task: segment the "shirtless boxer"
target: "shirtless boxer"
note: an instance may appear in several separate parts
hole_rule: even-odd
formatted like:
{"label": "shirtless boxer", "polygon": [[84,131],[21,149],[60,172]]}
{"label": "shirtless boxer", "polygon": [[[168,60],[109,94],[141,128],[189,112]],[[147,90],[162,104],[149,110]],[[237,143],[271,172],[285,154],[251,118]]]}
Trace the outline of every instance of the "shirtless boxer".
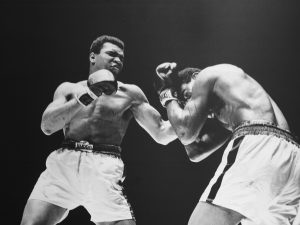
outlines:
{"label": "shirtless boxer", "polygon": [[91,216],[91,221],[99,225],[135,225],[135,220],[128,203],[122,192],[123,171],[124,165],[120,157],[121,151],[120,145],[125,134],[130,120],[134,117],[139,124],[151,135],[154,140],[161,144],[166,144],[173,140],[177,137],[169,122],[163,120],[158,112],[150,106],[147,99],[141,89],[135,85],[125,84],[115,80],[123,67],[124,51],[124,43],[117,38],[109,36],[100,36],[91,45],[89,58],[90,62],[89,80],[76,83],[64,82],[55,91],[53,100],[48,106],[42,115],[41,129],[46,135],[50,135],[60,130],[64,132],[64,139],[61,148],[52,152],[47,159],[46,169],[39,178],[26,204],[21,224],[26,225],[38,224],[49,225],[56,224],[63,220],[69,211],[81,205],[85,207]]}
{"label": "shirtless boxer", "polygon": [[[240,222],[244,225],[288,225],[292,224],[299,209],[300,191],[300,152],[299,145],[295,140],[294,136],[290,133],[288,124],[280,109],[263,88],[252,78],[241,69],[235,66],[227,64],[222,64],[208,67],[202,70],[195,68],[189,68],[176,72],[176,63],[163,63],[157,67],[157,74],[160,80],[158,88],[162,105],[166,107],[169,119],[179,139],[184,146],[192,161],[202,161],[217,149],[213,145],[207,144],[217,139],[215,146],[219,146],[229,138],[221,162],[214,175],[200,199],[189,220],[189,225],[234,225]],[[208,133],[203,132],[208,122],[215,124],[217,129],[212,130]],[[220,124],[224,127],[221,129],[217,128]],[[225,127],[231,135],[224,131]]]}

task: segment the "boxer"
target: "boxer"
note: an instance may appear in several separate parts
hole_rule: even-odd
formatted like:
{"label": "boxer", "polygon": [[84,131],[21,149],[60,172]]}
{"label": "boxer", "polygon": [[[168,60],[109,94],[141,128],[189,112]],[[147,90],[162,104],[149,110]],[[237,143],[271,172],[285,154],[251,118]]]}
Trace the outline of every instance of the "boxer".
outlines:
{"label": "boxer", "polygon": [[50,225],[60,223],[66,216],[69,211],[79,206],[83,206],[89,213],[93,222],[98,225],[135,225],[135,219],[122,187],[124,164],[121,158],[121,144],[130,121],[133,117],[151,136],[157,142],[164,145],[178,138],[168,120],[164,121],[159,113],[149,103],[142,90],[135,85],[127,84],[117,81],[117,76],[123,68],[124,52],[124,44],[119,38],[105,35],[99,37],[92,43],[89,56],[90,68],[88,79],[77,83],[65,82],[59,85],[54,94],[53,100],[47,107],[42,115],[41,129],[47,136],[63,129],[64,137],[60,148],[52,152],[48,157],[46,163],[46,169],[40,176],[26,204],[21,225],[44,224]]}
{"label": "boxer", "polygon": [[[178,71],[176,63],[166,63],[159,65],[156,70],[158,82],[156,86],[159,93],[161,103],[166,108],[169,119],[180,141],[186,148],[187,153],[192,161],[199,162],[209,156],[227,141],[227,146],[223,154],[222,160],[214,175],[200,199],[189,220],[189,225],[234,225],[240,222],[244,225],[288,225],[292,224],[299,209],[300,191],[300,147],[294,136],[290,131],[289,126],[283,114],[277,105],[259,83],[241,69],[236,66],[228,64],[221,64],[208,67],[202,70],[195,68],[188,68]],[[216,128],[208,129],[213,120]]]}

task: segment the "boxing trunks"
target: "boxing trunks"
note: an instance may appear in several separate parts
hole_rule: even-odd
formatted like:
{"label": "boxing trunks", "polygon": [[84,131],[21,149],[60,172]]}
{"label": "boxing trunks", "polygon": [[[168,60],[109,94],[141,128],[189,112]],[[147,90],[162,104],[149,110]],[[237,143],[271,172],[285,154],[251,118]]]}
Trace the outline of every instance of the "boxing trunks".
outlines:
{"label": "boxing trunks", "polygon": [[245,218],[241,221],[243,225],[291,225],[299,209],[300,193],[300,147],[291,133],[266,122],[256,122],[248,121],[234,129],[232,138],[225,149],[221,162],[209,184],[199,200],[230,209],[242,214]]}
{"label": "boxing trunks", "polygon": [[62,143],[61,148],[51,153],[48,157],[46,163],[46,170],[40,176],[29,198],[30,199],[36,199],[48,202],[61,207],[67,209],[66,216],[68,211],[80,206],[84,206],[91,216],[91,221],[96,222],[114,221],[125,220],[134,218],[131,208],[123,192],[122,186],[124,166],[120,156],[121,147],[112,145],[93,145],[85,141],[77,142],[71,140],[67,140]]}

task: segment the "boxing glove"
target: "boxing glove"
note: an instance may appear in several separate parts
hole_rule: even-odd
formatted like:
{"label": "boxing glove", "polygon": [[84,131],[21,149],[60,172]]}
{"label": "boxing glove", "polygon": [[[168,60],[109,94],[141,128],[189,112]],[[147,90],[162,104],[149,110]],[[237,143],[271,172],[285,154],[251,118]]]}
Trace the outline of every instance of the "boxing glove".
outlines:
{"label": "boxing glove", "polygon": [[156,71],[156,75],[154,82],[154,88],[155,88],[157,93],[159,94],[165,89],[170,88],[175,86],[175,84],[177,76],[177,64],[173,62],[174,63],[165,62],[167,63],[163,63],[157,66]]}
{"label": "boxing glove", "polygon": [[107,95],[111,95],[115,93],[116,92],[118,88],[118,84],[114,77],[114,75],[108,70],[103,69],[95,72],[90,75],[87,82],[87,87],[85,87],[85,92],[75,96],[77,100],[81,105],[86,106],[88,105],[96,99],[103,94]]}

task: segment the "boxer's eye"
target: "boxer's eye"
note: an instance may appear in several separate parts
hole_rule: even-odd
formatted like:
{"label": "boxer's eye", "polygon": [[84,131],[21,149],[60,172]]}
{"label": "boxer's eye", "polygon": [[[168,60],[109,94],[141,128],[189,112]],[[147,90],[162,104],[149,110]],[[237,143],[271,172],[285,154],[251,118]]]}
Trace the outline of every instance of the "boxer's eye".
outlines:
{"label": "boxer's eye", "polygon": [[189,100],[191,97],[191,92],[186,91],[183,93],[183,97],[185,100]]}
{"label": "boxer's eye", "polygon": [[112,57],[115,57],[116,55],[116,53],[114,52],[109,51],[111,52],[107,52],[108,55]]}

